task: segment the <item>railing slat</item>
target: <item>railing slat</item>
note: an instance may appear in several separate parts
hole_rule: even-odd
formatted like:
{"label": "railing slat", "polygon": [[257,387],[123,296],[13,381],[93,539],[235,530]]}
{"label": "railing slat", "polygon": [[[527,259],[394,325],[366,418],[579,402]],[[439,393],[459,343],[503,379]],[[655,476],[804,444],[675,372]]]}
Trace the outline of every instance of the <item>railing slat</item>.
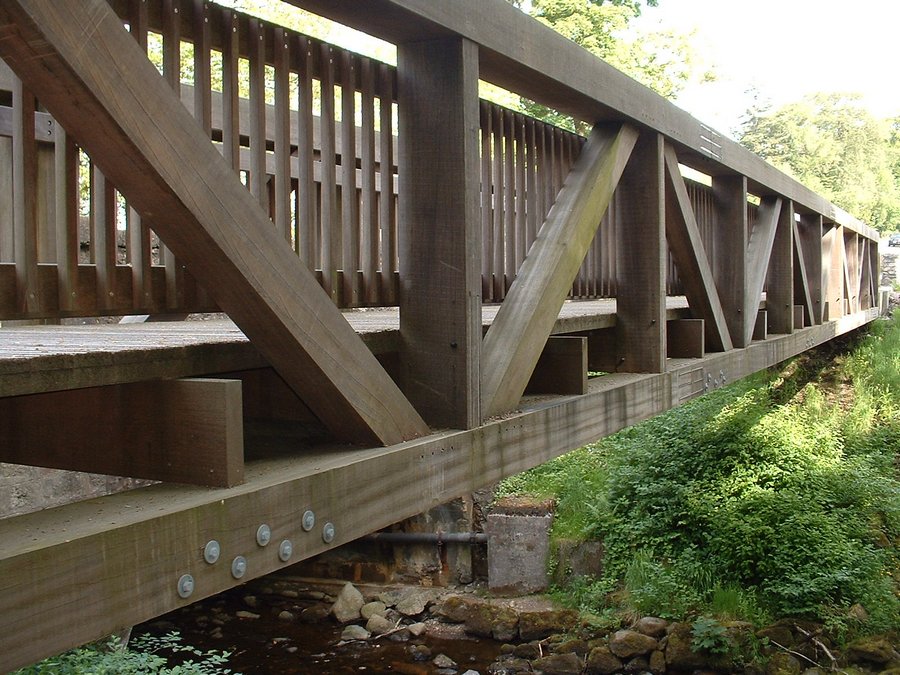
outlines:
{"label": "railing slat", "polygon": [[337,194],[335,178],[336,166],[335,109],[335,73],[334,54],[331,46],[322,44],[321,49],[321,111],[320,122],[322,179],[321,192],[322,269],[323,273],[322,283],[325,290],[336,302],[339,298],[340,288],[338,281],[342,250],[341,241],[342,230],[337,205]]}
{"label": "railing slat", "polygon": [[[174,90],[180,94],[181,70],[180,60],[181,52],[180,42],[181,42],[180,0],[163,0],[162,5],[163,53],[163,75]],[[184,275],[180,265],[170,250],[165,246],[164,242],[160,242],[159,251],[160,262],[165,265],[166,293],[166,307],[172,310],[177,309],[184,299],[183,287]]]}
{"label": "railing slat", "polygon": [[79,194],[78,183],[78,149],[74,142],[58,124],[55,130],[54,149],[55,216],[56,234],[56,261],[58,277],[60,310],[74,311],[77,291],[77,271],[79,246],[78,237]]}
{"label": "railing slat", "polygon": [[357,69],[355,59],[349,51],[342,51],[340,64],[341,78],[341,217],[342,240],[341,255],[341,268],[343,272],[342,296],[342,306],[354,307],[359,304],[360,291],[358,278],[360,233],[359,226],[359,204],[356,183],[356,124],[355,85]]}
{"label": "railing slat", "polygon": [[[377,304],[379,295],[376,271],[378,252],[378,221],[375,156],[375,86],[373,65],[370,59],[364,57],[361,62],[361,201],[361,241],[360,252],[364,303],[371,305]],[[392,190],[388,181],[382,181],[382,187],[389,195]]]}
{"label": "railing slat", "polygon": [[236,173],[240,172],[239,75],[239,58],[240,22],[237,15],[230,10],[224,10],[223,17],[223,25],[228,32],[224,37],[222,44],[222,146],[224,158]]}
{"label": "railing slat", "polygon": [[14,78],[12,83],[13,123],[12,137],[13,191],[13,243],[16,272],[16,299],[19,312],[26,313],[36,309],[37,291],[35,287],[37,280],[37,234],[36,219],[37,147],[34,135],[35,113],[35,99],[33,94],[24,88],[19,78]]}
{"label": "railing slat", "polygon": [[505,187],[503,208],[504,214],[505,245],[503,274],[504,278],[504,293],[515,279],[517,269],[516,260],[516,225],[515,202],[516,196],[515,187],[515,144],[514,140],[515,128],[513,114],[508,110],[503,110],[502,114],[504,122],[504,153],[503,157],[504,165],[503,181]]}
{"label": "railing slat", "polygon": [[480,103],[481,153],[481,197],[482,219],[482,294],[485,301],[494,301],[493,280],[493,189],[491,152],[492,144],[492,118],[489,104],[483,99]]}
{"label": "railing slat", "polygon": [[249,134],[250,152],[250,167],[249,182],[251,194],[258,199],[263,208],[269,211],[266,165],[266,74],[265,67],[266,43],[265,26],[258,19],[249,19],[249,37],[250,49],[249,72],[250,122]]}
{"label": "railing slat", "polygon": [[316,268],[318,244],[315,210],[316,188],[313,176],[313,54],[310,42],[305,36],[297,38],[295,55],[299,62],[298,79],[298,108],[297,112],[298,146],[297,152],[299,165],[297,195],[298,208],[297,215],[297,237],[300,258],[312,271]]}
{"label": "railing slat", "polygon": [[493,139],[492,171],[493,183],[493,262],[492,269],[494,293],[494,300],[501,300],[505,297],[504,268],[504,257],[505,245],[503,213],[504,199],[503,170],[503,151],[504,123],[502,110],[498,107],[492,107]]}
{"label": "railing slat", "polygon": [[393,124],[394,78],[393,71],[389,66],[382,64],[380,68],[379,88],[380,132],[380,166],[381,187],[379,210],[379,218],[381,230],[381,260],[382,294],[381,301],[385,304],[396,304],[395,273],[397,269],[397,246],[395,222],[396,218],[396,205],[393,194],[393,168],[394,164],[393,141]]}
{"label": "railing slat", "polygon": [[275,226],[288,242],[293,242],[291,195],[292,182],[291,177],[290,110],[290,66],[291,60],[290,45],[283,29],[276,29],[273,47],[275,66],[275,140],[274,209]]}

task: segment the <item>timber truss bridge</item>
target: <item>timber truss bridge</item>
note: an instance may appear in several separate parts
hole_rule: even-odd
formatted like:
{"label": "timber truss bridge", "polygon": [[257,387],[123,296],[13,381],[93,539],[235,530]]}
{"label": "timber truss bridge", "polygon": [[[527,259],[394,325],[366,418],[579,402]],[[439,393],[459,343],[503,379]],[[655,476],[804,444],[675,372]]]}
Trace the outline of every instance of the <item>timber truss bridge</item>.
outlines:
{"label": "timber truss bridge", "polygon": [[[398,51],[396,68],[202,0],[1,0],[0,5],[0,343],[0,461],[150,479],[148,487],[0,520],[0,671],[13,669],[310,557],[597,439],[814,347],[876,318],[877,233],[753,155],[502,0],[295,0],[289,2],[394,43]],[[479,78],[589,123],[587,138],[479,99]],[[149,321],[72,326],[72,317],[139,315]],[[224,312],[229,320],[178,321],[199,312]]]}

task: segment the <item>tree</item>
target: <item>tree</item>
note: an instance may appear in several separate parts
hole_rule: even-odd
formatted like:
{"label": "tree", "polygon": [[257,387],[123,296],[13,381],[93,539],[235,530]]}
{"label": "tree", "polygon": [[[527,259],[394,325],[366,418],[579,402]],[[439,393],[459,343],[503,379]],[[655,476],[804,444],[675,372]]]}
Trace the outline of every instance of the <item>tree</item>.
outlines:
{"label": "tree", "polygon": [[865,109],[858,94],[834,93],[816,93],[772,111],[767,106],[758,104],[748,111],[742,126],[740,141],[744,146],[857,217],[883,232],[894,230],[900,220],[900,120],[878,120]]}
{"label": "tree", "polygon": [[[528,11],[535,18],[665,97],[673,98],[691,81],[697,79],[701,81],[712,79],[712,72],[705,69],[692,45],[691,35],[672,31],[646,32],[628,36],[627,31],[632,20],[640,15],[644,4],[638,0],[533,0],[529,3],[518,0],[509,0],[514,4]],[[555,124],[583,131],[584,124],[574,122],[568,117],[535,103],[523,100],[522,106],[525,112]],[[657,0],[646,0],[646,6],[653,7],[657,5]]]}

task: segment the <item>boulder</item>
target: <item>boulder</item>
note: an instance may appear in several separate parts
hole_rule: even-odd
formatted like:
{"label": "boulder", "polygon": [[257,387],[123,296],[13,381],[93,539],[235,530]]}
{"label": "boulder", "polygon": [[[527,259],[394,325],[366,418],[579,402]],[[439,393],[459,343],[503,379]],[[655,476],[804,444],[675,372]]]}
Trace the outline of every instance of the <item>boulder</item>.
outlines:
{"label": "boulder", "polygon": [[623,669],[624,673],[643,673],[649,671],[649,661],[648,656],[637,656],[629,660],[625,665]]}
{"label": "boulder", "polygon": [[863,662],[880,665],[886,664],[894,660],[900,659],[900,655],[893,647],[890,641],[883,635],[874,636],[857,639],[849,644],[847,650],[848,657],[854,662]]}
{"label": "boulder", "polygon": [[418,622],[412,624],[407,627],[407,629],[413,637],[418,637],[425,633],[427,628],[426,624],[422,622]]}
{"label": "boulder", "polygon": [[649,671],[654,675],[663,675],[666,671],[666,665],[665,652],[658,650],[651,653],[649,661]]}
{"label": "boulder", "polygon": [[799,660],[792,655],[784,652],[777,652],[770,658],[766,668],[767,675],[800,675],[802,668]]}
{"label": "boulder", "polygon": [[433,609],[434,614],[444,620],[453,623],[464,623],[472,611],[473,606],[484,602],[470,596],[452,594],[445,596],[437,603]]}
{"label": "boulder", "polygon": [[299,617],[301,622],[306,623],[317,623],[325,619],[330,615],[331,611],[330,607],[320,604],[303,609]]}
{"label": "boulder", "polygon": [[613,654],[620,658],[625,659],[648,654],[653,651],[658,647],[658,641],[654,638],[636,631],[630,630],[621,630],[614,633],[609,640],[609,647]]}
{"label": "boulder", "polygon": [[424,612],[428,603],[433,601],[434,597],[434,592],[415,589],[412,589],[401,594],[396,603],[395,609],[405,616],[415,616]]}
{"label": "boulder", "polygon": [[368,620],[365,627],[367,631],[374,635],[382,635],[394,629],[395,625],[379,614],[373,614]]}
{"label": "boulder", "polygon": [[567,654],[554,654],[534,660],[531,664],[534,671],[539,671],[545,675],[581,675],[583,667],[583,662],[576,654],[569,653]]}
{"label": "boulder", "polygon": [[340,639],[344,641],[367,640],[370,636],[369,632],[361,626],[353,624],[345,627],[342,632]]}
{"label": "boulder", "polygon": [[665,649],[665,656],[667,669],[692,671],[697,670],[716,670],[727,671],[730,665],[728,657],[724,655],[709,654],[700,652],[694,652],[691,647],[692,641],[692,625],[684,623],[675,623],[670,628]]}
{"label": "boulder", "polygon": [[599,647],[592,649],[588,656],[585,668],[585,675],[610,675],[620,671],[623,667],[622,661],[612,653],[608,647]]}
{"label": "boulder", "polygon": [[637,621],[634,626],[634,630],[648,636],[659,639],[665,635],[670,622],[663,619],[655,617],[643,617]]}
{"label": "boulder", "polygon": [[444,654],[440,654],[434,658],[432,662],[437,668],[444,669],[452,669],[457,667],[457,663]]}
{"label": "boulder", "polygon": [[363,596],[355,587],[352,583],[347,583],[341,590],[330,611],[339,623],[347,623],[361,619],[360,611],[365,603]]}
{"label": "boulder", "polygon": [[387,608],[383,602],[378,601],[375,601],[364,604],[360,609],[360,614],[362,618],[368,620],[374,615],[384,616]]}
{"label": "boulder", "polygon": [[543,639],[553,634],[565,632],[571,628],[577,620],[577,613],[571,610],[546,610],[544,611],[524,611],[519,613],[519,634],[522,641],[538,640]]}

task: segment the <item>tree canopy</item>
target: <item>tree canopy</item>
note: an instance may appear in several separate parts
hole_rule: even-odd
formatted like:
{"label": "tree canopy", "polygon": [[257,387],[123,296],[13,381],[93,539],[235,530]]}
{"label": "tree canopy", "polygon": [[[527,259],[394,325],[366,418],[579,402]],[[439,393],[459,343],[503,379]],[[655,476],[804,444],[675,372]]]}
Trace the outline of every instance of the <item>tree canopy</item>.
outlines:
{"label": "tree canopy", "polygon": [[883,232],[892,231],[900,224],[900,118],[880,121],[865,109],[859,95],[843,93],[816,93],[773,110],[758,105],[748,111],[740,135],[741,144],[857,217]]}

